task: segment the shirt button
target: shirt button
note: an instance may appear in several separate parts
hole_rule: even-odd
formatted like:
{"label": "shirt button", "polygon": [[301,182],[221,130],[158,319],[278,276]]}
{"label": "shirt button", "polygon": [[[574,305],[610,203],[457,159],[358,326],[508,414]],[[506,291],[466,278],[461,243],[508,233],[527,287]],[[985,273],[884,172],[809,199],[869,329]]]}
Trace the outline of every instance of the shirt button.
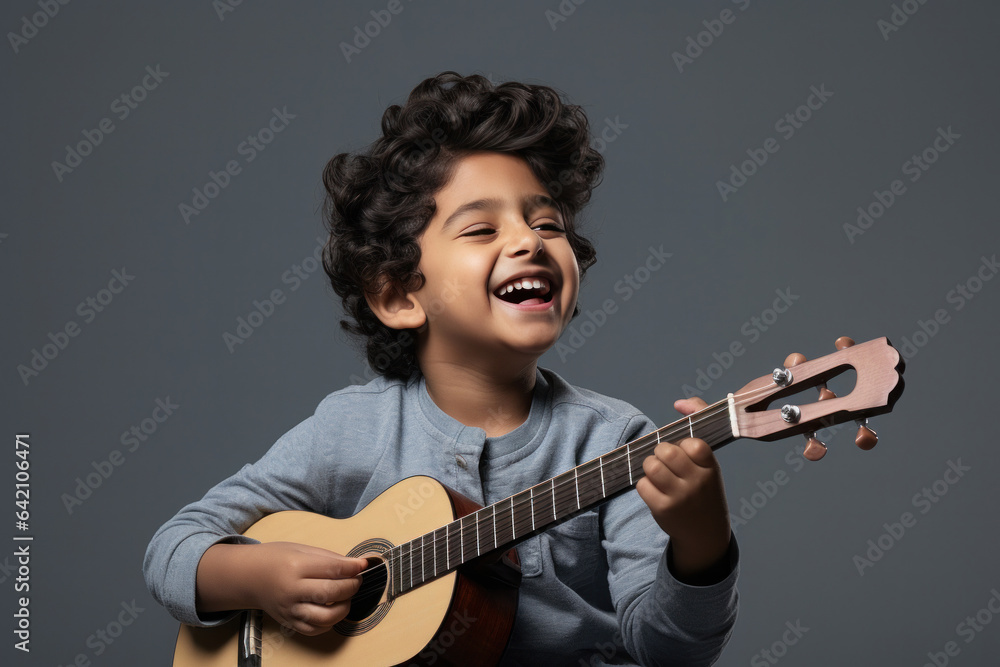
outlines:
{"label": "shirt button", "polygon": [[460,468],[464,470],[468,467],[466,462],[464,458],[460,455],[456,455],[455,459],[457,464]]}

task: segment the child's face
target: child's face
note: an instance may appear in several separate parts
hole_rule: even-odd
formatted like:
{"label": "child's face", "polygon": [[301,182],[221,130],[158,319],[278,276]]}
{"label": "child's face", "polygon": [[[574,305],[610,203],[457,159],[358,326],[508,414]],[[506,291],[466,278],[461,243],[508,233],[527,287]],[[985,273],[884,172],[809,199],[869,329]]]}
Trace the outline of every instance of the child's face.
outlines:
{"label": "child's face", "polygon": [[[422,254],[419,267],[427,282],[413,295],[422,305],[428,324],[423,350],[432,360],[465,363],[500,361],[513,357],[536,359],[554,344],[572,317],[579,291],[579,266],[565,233],[565,220],[523,158],[501,153],[476,153],[459,161],[451,179],[435,196],[436,212],[419,239]],[[508,291],[514,282],[521,282],[521,288]]]}

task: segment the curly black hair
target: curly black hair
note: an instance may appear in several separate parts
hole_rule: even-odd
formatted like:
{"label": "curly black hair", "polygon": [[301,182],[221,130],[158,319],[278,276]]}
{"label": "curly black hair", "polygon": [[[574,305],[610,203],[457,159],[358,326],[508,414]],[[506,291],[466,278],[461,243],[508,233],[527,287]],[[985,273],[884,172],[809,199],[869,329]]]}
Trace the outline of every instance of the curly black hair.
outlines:
{"label": "curly black hair", "polygon": [[369,308],[364,294],[376,294],[387,287],[411,291],[421,288],[424,279],[418,268],[421,252],[417,241],[436,211],[434,194],[446,185],[458,161],[469,154],[484,151],[508,153],[522,157],[557,204],[566,222],[568,240],[577,258],[581,277],[597,258],[593,245],[575,231],[573,221],[601,180],[605,160],[591,145],[588,119],[580,106],[563,103],[558,92],[549,86],[507,82],[495,84],[482,75],[463,76],[447,70],[418,84],[403,106],[390,105],[381,120],[382,135],[360,154],[338,153],[325,166],[322,179],[327,193],[322,211],[330,234],[323,251],[323,265],[334,290],[341,298],[347,319],[341,320],[341,328],[363,339],[368,361],[374,371],[390,378],[407,379],[417,368],[415,330],[393,330],[382,323]]}

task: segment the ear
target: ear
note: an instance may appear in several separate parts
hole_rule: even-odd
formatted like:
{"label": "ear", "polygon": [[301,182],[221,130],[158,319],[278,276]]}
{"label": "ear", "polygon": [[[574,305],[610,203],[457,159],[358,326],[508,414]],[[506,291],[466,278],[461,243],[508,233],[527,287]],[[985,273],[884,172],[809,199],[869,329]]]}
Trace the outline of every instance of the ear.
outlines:
{"label": "ear", "polygon": [[411,293],[407,293],[398,285],[387,281],[379,293],[374,294],[366,293],[366,300],[370,308],[382,323],[393,329],[417,329],[424,325],[427,319],[425,311],[415,296]]}

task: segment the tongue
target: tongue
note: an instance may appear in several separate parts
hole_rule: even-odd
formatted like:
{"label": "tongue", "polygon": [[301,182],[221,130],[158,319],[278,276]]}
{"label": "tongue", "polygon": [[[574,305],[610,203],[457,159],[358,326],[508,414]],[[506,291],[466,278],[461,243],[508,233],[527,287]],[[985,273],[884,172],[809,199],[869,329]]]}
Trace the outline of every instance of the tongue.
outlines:
{"label": "tongue", "polygon": [[535,305],[544,303],[544,299],[537,297],[533,297],[520,302],[520,305]]}

